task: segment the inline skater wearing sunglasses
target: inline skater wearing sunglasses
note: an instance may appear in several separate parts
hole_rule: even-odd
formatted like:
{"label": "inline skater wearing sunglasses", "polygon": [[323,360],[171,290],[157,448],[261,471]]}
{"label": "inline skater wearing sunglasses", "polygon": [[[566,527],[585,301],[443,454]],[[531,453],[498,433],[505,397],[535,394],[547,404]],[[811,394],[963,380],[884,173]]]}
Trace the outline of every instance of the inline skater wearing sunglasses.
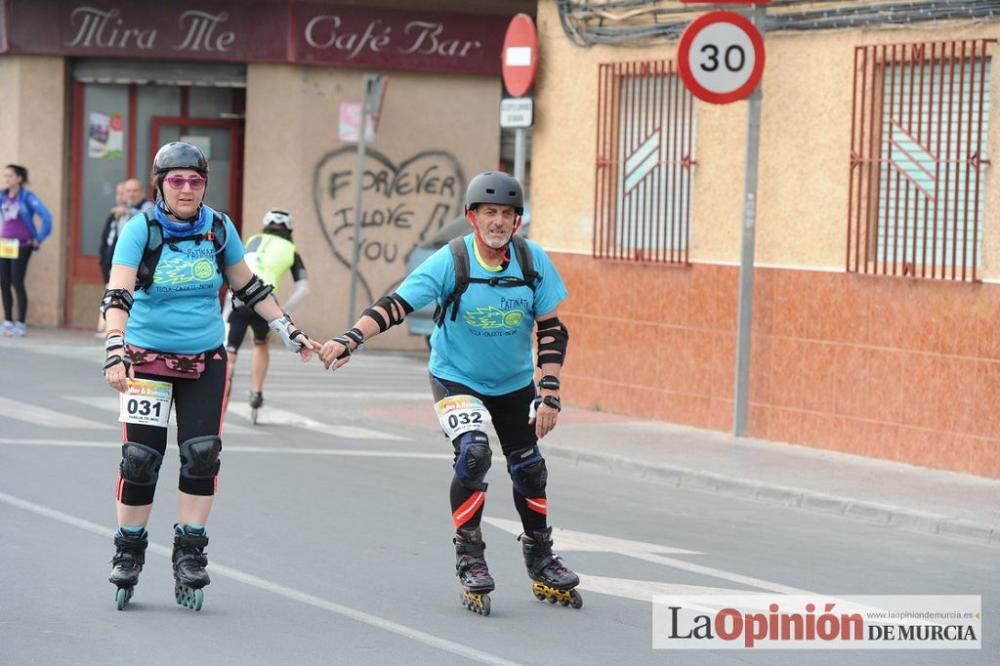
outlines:
{"label": "inline skater wearing sunglasses", "polygon": [[116,586],[116,601],[120,611],[131,597],[144,561],[148,523],[160,466],[165,452],[170,409],[175,405],[180,461],[177,522],[174,526],[173,565],[176,603],[199,611],[203,602],[203,588],[210,583],[205,552],[208,540],[205,528],[214,498],[220,464],[222,417],[227,378],[223,320],[218,295],[224,281],[228,282],[237,300],[261,315],[289,349],[306,361],[319,347],[291,322],[267,286],[246,265],[242,240],[230,219],[204,204],[209,166],[202,150],[187,142],[172,142],[161,147],[154,158],[151,176],[158,197],[154,209],[128,221],[115,248],[108,288],[101,303],[107,324],[105,378],[110,386],[121,393],[122,457],[116,495],[119,529],[114,539],[116,549],[110,581]]}

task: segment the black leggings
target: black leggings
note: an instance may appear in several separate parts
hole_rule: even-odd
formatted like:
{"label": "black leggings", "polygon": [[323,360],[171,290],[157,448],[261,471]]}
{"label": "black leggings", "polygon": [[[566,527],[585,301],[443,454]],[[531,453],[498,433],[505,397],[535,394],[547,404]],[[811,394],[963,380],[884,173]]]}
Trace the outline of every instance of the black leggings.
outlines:
{"label": "black leggings", "polygon": [[[5,320],[25,323],[28,306],[28,298],[25,283],[27,268],[33,249],[30,245],[22,245],[19,250],[19,256],[15,259],[0,259],[0,295],[2,299]],[[12,287],[17,296],[18,306],[18,315],[16,321],[13,315],[13,298]]]}
{"label": "black leggings", "polygon": [[[223,396],[227,379],[225,350],[221,347],[208,353],[205,369],[198,379],[181,379],[136,372],[137,378],[171,382],[173,402],[176,414],[178,444],[199,436],[221,436]],[[122,429],[123,444],[128,441],[146,445],[165,455],[167,440],[167,428],[125,423]],[[116,497],[124,504],[138,506],[152,503],[156,485],[140,485],[125,481],[120,473]],[[181,491],[194,495],[210,496],[215,494],[217,477],[191,479],[181,476],[178,487]]]}
{"label": "black leggings", "polygon": [[[481,400],[488,411],[499,440],[503,455],[509,460],[513,453],[522,453],[536,446],[538,442],[534,424],[528,422],[529,406],[537,394],[533,383],[519,390],[500,396],[485,396],[462,384],[438,378],[431,375],[432,393],[436,402],[448,396],[459,395],[471,395]],[[480,525],[485,502],[485,491],[469,487],[456,476],[452,480],[449,495],[455,529],[474,529]],[[513,492],[514,503],[526,532],[546,529],[547,523],[547,500],[543,480],[542,487],[534,489],[529,497],[514,487]],[[457,440],[452,442],[456,462],[459,455],[460,447]]]}

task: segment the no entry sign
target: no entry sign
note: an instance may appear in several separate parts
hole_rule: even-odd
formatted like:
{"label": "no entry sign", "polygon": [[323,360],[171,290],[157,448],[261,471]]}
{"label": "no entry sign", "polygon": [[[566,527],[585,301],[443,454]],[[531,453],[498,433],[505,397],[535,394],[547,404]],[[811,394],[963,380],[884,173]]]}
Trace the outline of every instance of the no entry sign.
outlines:
{"label": "no entry sign", "polygon": [[679,71],[683,81],[692,94],[703,101],[718,104],[724,104],[747,98],[759,83],[763,72],[765,58],[764,43],[759,31],[749,20],[742,15],[726,11],[712,11],[698,18],[686,28],[680,40],[678,58]]}
{"label": "no entry sign", "polygon": [[527,14],[516,14],[508,25],[503,45],[502,78],[507,91],[514,97],[522,97],[532,88],[538,64],[538,49],[537,32],[533,20]]}

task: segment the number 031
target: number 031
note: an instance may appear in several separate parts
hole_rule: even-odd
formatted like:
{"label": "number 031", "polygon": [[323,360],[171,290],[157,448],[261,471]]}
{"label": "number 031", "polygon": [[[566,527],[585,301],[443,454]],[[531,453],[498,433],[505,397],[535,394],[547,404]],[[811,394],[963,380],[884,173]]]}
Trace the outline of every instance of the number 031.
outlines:
{"label": "number 031", "polygon": [[134,398],[130,398],[127,402],[126,409],[130,415],[135,415],[148,416],[155,413],[156,418],[160,418],[161,414],[161,403],[157,402],[153,402],[146,400],[141,400]]}

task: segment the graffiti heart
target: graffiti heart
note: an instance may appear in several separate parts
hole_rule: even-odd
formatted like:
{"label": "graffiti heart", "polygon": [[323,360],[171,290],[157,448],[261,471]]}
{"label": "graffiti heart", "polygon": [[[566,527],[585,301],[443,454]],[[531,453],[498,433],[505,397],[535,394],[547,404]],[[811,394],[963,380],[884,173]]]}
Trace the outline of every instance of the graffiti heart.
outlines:
{"label": "graffiti heart", "polygon": [[[381,152],[368,148],[362,183],[362,203],[359,268],[360,301],[369,302],[393,289],[405,277],[407,259],[418,243],[462,212],[466,183],[462,169],[455,157],[444,151],[423,151],[396,164]],[[327,153],[317,164],[314,173],[313,197],[316,211],[324,237],[336,259],[349,269],[353,258],[357,150],[352,145]]]}

